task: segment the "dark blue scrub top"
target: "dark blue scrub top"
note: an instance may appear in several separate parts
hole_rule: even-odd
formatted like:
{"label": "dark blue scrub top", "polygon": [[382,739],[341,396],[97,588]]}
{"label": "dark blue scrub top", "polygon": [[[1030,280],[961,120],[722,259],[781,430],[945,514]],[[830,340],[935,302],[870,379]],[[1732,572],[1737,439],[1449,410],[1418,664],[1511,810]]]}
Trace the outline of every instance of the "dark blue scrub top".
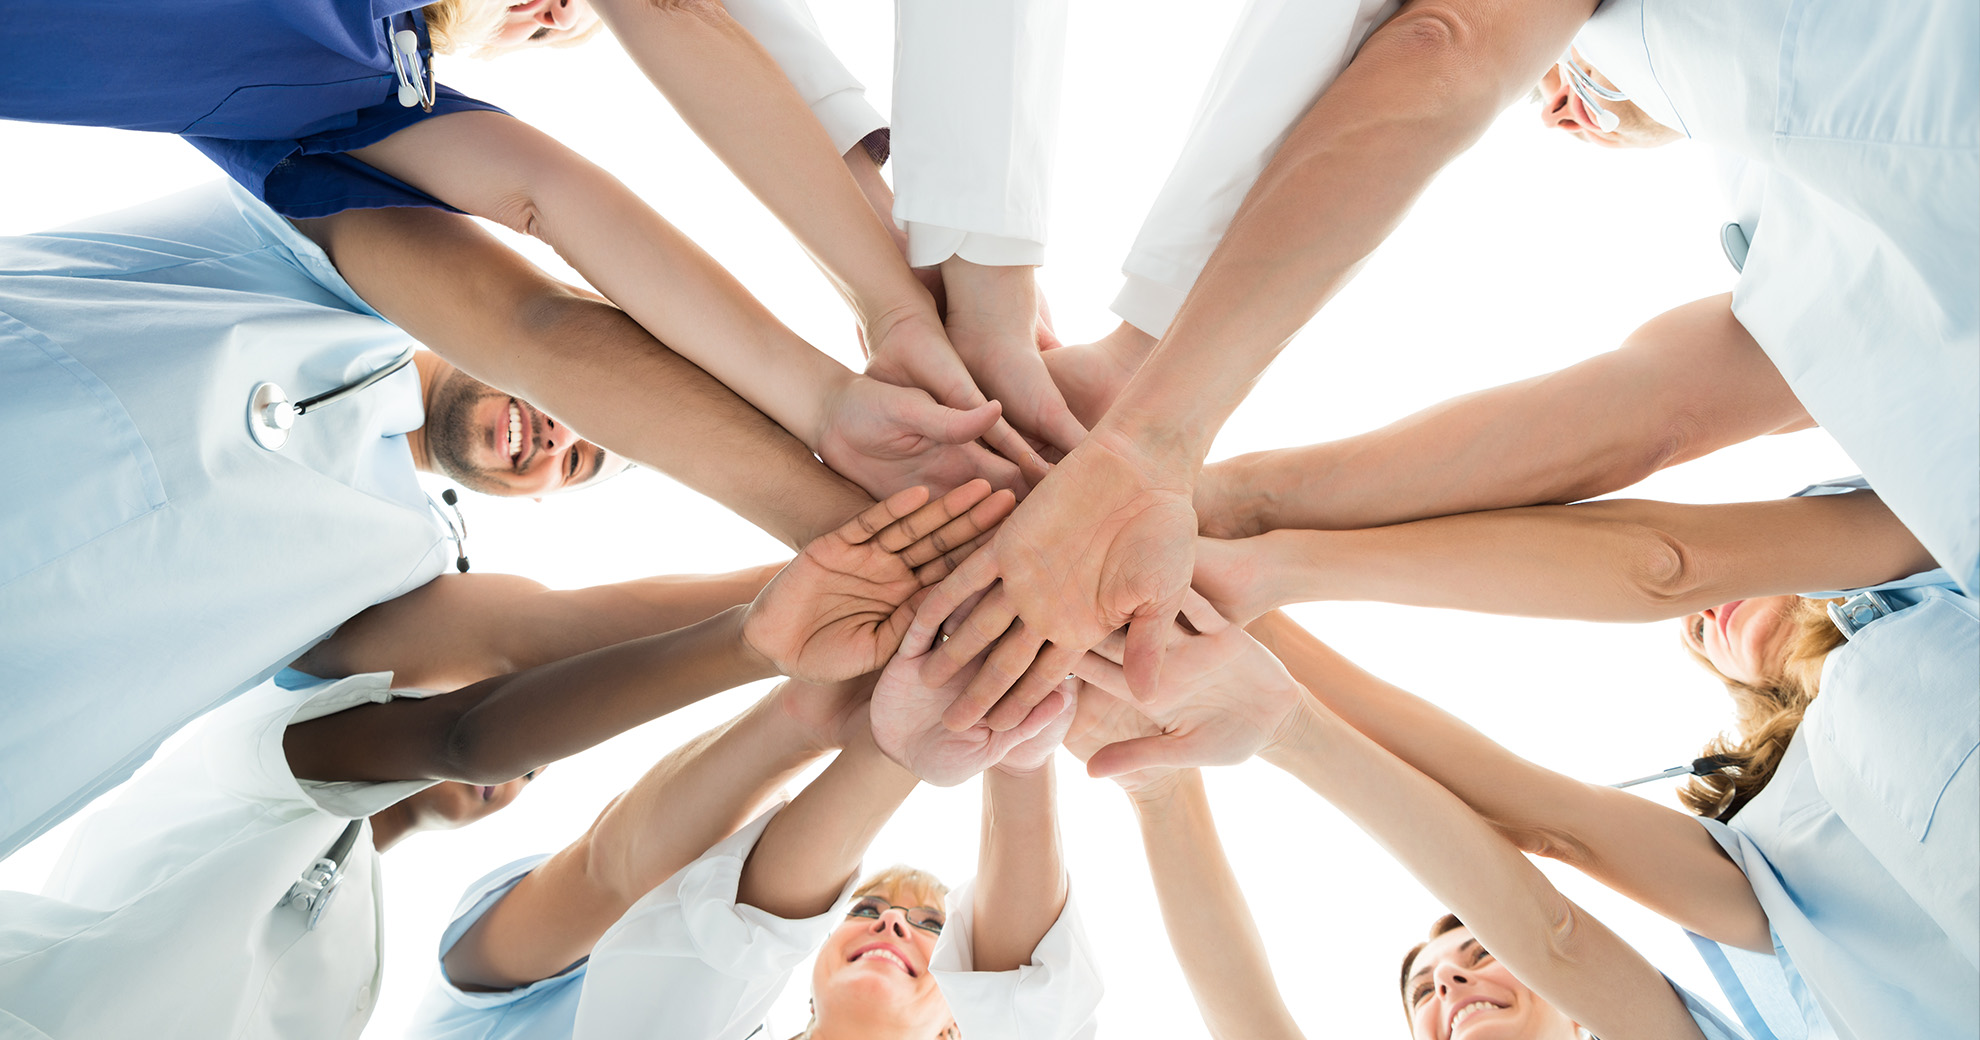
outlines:
{"label": "dark blue scrub top", "polygon": [[413,27],[420,37],[423,58],[431,60],[420,0],[0,0],[0,118],[165,132],[181,135],[279,213],[296,218],[323,216],[346,209],[403,206],[452,207],[343,153],[375,143],[424,118],[461,111],[499,109],[441,86],[431,113],[399,105],[389,32]]}

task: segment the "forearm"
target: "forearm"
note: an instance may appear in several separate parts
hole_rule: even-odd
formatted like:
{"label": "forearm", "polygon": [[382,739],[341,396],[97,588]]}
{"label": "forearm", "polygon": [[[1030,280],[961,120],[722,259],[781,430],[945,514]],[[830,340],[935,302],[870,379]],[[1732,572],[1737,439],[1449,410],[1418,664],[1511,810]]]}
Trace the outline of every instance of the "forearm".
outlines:
{"label": "forearm", "polygon": [[802,919],[825,912],[858,867],[868,845],[916,785],[916,778],[880,752],[868,733],[847,748],[770,823],[744,866],[736,901],[788,919]]}
{"label": "forearm", "polygon": [[1591,3],[1502,0],[1441,3],[1414,2],[1377,32],[1301,120],[1253,187],[1157,349],[1102,424],[1192,464],[1200,460],[1221,424],[1277,352],[1347,280],[1397,223],[1437,170],[1471,144],[1504,106],[1533,84],[1589,14]]}
{"label": "forearm", "polygon": [[1136,808],[1154,886],[1168,938],[1211,1036],[1217,1040],[1280,1038],[1302,1040],[1303,1035],[1284,1004],[1254,920],[1218,838],[1200,773],[1192,768],[1130,795]]}
{"label": "forearm", "polygon": [[744,610],[738,606],[684,629],[623,643],[514,674],[487,680],[445,696],[364,706],[289,728],[285,743],[295,775],[305,779],[362,781],[426,779],[497,784],[569,755],[712,694],[773,674],[771,664],[746,646],[740,632]]}
{"label": "forearm", "polygon": [[830,529],[871,502],[864,492],[820,463],[808,447],[700,367],[663,345],[621,310],[550,278],[465,217],[430,209],[352,210],[299,226],[326,251],[354,290],[389,320],[471,375],[530,401],[599,443],[716,499],[795,548]]}
{"label": "forearm", "polygon": [[466,211],[544,240],[600,291],[657,338],[710,373],[811,446],[823,431],[823,396],[852,374],[784,327],[724,269],[617,180],[548,137],[515,119],[487,112],[461,112],[422,122],[351,154]]}
{"label": "forearm", "polygon": [[536,868],[478,922],[447,954],[445,966],[455,984],[505,989],[548,977],[589,954],[599,937],[638,899],[759,813],[776,792],[819,754],[777,706],[775,693],[720,727],[698,736],[661,759],[634,786],[606,807],[586,834]]}
{"label": "forearm", "polygon": [[918,310],[933,318],[933,303],[911,274],[890,235],[891,222],[877,216],[818,119],[763,47],[718,4],[708,0],[659,5],[637,0],[602,0],[597,7],[638,65],[661,90],[692,129],[790,231],[830,277],[866,328],[890,316]]}
{"label": "forearm", "polygon": [[1523,855],[1449,791],[1379,747],[1314,701],[1308,701],[1281,741],[1264,756],[1320,794],[1380,844],[1470,929],[1481,945],[1540,996],[1580,1023],[1602,1028],[1604,1035],[1623,1022],[1635,1036],[1697,1035],[1669,1030],[1691,1023],[1676,996],[1658,971],[1600,922],[1565,898]]}
{"label": "forearm", "polygon": [[1371,432],[1333,442],[1243,455],[1211,467],[1198,500],[1210,533],[1227,538],[1283,528],[1342,529],[1376,527],[1447,514],[1581,500],[1629,486],[1657,470],[1754,437],[1813,425],[1769,359],[1732,315],[1729,296],[1716,296],[1677,307],[1642,326],[1618,349],[1552,373],[1454,398]]}
{"label": "forearm", "polygon": [[1447,790],[1524,851],[1566,861],[1615,890],[1700,933],[1750,941],[1755,931],[1765,935],[1765,921],[1743,876],[1694,819],[1620,790],[1584,783],[1520,758],[1450,713],[1355,666],[1280,613],[1272,613],[1247,628],[1325,708],[1387,752]]}
{"label": "forearm", "polygon": [[973,891],[972,965],[978,971],[1008,971],[1031,962],[1033,950],[1058,919],[1067,900],[1068,882],[1056,812],[1055,774],[1049,760],[1042,767],[1017,776],[995,766],[983,774],[983,808],[978,872]]}
{"label": "forearm", "polygon": [[1274,606],[1313,600],[1370,600],[1492,613],[1602,621],[1652,621],[1676,617],[1738,599],[1874,584],[1931,567],[1930,557],[1874,495],[1863,494],[1718,505],[1687,505],[1635,500],[1616,500],[1469,513],[1353,532],[1278,530],[1249,541],[1260,555],[1256,568]]}

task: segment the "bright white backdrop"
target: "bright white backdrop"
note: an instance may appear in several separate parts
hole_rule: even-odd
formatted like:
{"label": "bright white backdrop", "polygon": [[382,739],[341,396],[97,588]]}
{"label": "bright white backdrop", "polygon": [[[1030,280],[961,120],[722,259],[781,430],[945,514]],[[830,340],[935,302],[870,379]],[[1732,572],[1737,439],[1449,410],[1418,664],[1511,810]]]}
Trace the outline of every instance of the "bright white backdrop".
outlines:
{"label": "bright white backdrop", "polygon": [[[1212,458],[1366,431],[1447,397],[1557,368],[1613,347],[1635,326],[1670,306],[1729,289],[1734,278],[1716,246],[1724,211],[1707,153],[1685,144],[1646,154],[1604,152],[1542,130],[1532,109],[1519,105],[1440,178],[1355,282],[1292,344],[1224,430]],[[1374,604],[1320,604],[1294,610],[1300,620],[1368,669],[1441,703],[1521,753],[1576,776],[1613,781],[1684,761],[1729,718],[1721,691],[1679,651],[1674,625],[1609,625],[1502,618]],[[1073,6],[1048,263],[1039,276],[1067,343],[1109,330],[1118,266],[1174,155],[1239,3],[1079,0]],[[1224,839],[1266,938],[1282,991],[1309,1035],[1404,1036],[1394,990],[1397,961],[1440,908],[1353,826],[1295,782],[1259,763],[1212,772],[1211,791]],[[606,38],[585,47],[482,62],[442,59],[442,80],[507,108],[615,172],[716,257],[810,342],[856,366],[858,351],[845,310],[781,227],[732,180]],[[395,1037],[429,983],[434,941],[462,887],[497,864],[566,843],[655,758],[761,695],[766,684],[715,697],[556,766],[512,809],[463,833],[417,837],[387,856],[388,983],[367,1037]],[[635,473],[595,490],[539,504],[467,497],[474,565],[567,588],[655,573],[719,571],[781,557],[782,547],[712,503],[652,473]],[[1088,780],[1062,755],[1062,813],[1073,877],[1106,977],[1105,1036],[1199,1037],[1204,1034],[1160,927],[1131,813],[1112,784]],[[188,146],[163,136],[0,122],[0,234],[19,234],[138,202],[215,176]],[[1853,468],[1819,430],[1741,446],[1650,479],[1629,494],[1697,502],[1773,498]],[[974,871],[978,796],[975,783],[917,792],[874,845],[868,866],[913,862],[957,883]],[[824,31],[884,112],[889,94],[892,8],[882,0],[817,0]],[[1678,930],[1564,871],[1548,869],[1561,886],[1693,990],[1717,994]],[[61,828],[0,865],[0,887],[38,889],[70,827]],[[519,249],[564,278],[577,277],[535,242],[509,236]],[[1666,783],[1644,794],[1675,805]]]}

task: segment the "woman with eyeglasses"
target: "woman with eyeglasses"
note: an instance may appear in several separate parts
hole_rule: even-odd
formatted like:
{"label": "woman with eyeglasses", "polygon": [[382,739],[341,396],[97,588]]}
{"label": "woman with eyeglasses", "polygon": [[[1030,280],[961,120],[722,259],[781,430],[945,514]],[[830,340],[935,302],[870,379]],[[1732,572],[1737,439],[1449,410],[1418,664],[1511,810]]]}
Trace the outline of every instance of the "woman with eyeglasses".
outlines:
{"label": "woman with eyeglasses", "polygon": [[[1051,757],[1073,715],[1065,694],[1054,693],[1016,730],[947,733],[939,717],[973,671],[939,689],[922,689],[918,677],[927,646],[900,655],[875,679],[782,692],[669,756],[606,809],[585,835],[561,852],[511,863],[471,886],[441,940],[441,982],[422,1004],[408,1035],[425,1040],[598,1040],[636,1036],[661,1040],[958,1040],[1089,1040],[1101,985],[1071,901],[1057,830]],[[977,878],[952,894],[927,873],[899,867],[860,880],[860,859],[878,832],[919,781],[875,743],[871,718],[906,715],[916,762],[944,779],[983,773],[984,820]],[[808,1021],[772,1022],[772,1006],[807,958],[812,959]],[[837,757],[788,803],[775,792],[807,764],[834,750]]]}

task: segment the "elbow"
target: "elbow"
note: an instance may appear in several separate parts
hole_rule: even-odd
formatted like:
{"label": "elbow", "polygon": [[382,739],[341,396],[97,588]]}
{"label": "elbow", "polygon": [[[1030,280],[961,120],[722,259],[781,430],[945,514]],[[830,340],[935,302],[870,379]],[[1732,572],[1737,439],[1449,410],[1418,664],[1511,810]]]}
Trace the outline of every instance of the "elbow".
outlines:
{"label": "elbow", "polygon": [[1507,821],[1491,820],[1491,827],[1523,853],[1559,861],[1575,867],[1585,867],[1591,859],[1588,847],[1573,834],[1565,830],[1534,821]]}
{"label": "elbow", "polygon": [[1625,587],[1641,609],[1623,620],[1661,620],[1672,616],[1672,611],[1694,599],[1705,584],[1702,569],[1696,555],[1684,541],[1669,533],[1647,525],[1630,525],[1625,549],[1618,562]]}
{"label": "elbow", "polygon": [[1589,962],[1600,927],[1589,914],[1549,885],[1547,889],[1549,895],[1543,917],[1545,931],[1541,937],[1544,944],[1544,955],[1555,964],[1570,970]]}
{"label": "elbow", "polygon": [[1470,121],[1476,118],[1490,119],[1507,101],[1484,53],[1485,42],[1477,14],[1462,3],[1431,0],[1407,6],[1379,31],[1380,47],[1370,58],[1408,70],[1409,76],[1431,88],[1429,95],[1439,100],[1439,109]]}

